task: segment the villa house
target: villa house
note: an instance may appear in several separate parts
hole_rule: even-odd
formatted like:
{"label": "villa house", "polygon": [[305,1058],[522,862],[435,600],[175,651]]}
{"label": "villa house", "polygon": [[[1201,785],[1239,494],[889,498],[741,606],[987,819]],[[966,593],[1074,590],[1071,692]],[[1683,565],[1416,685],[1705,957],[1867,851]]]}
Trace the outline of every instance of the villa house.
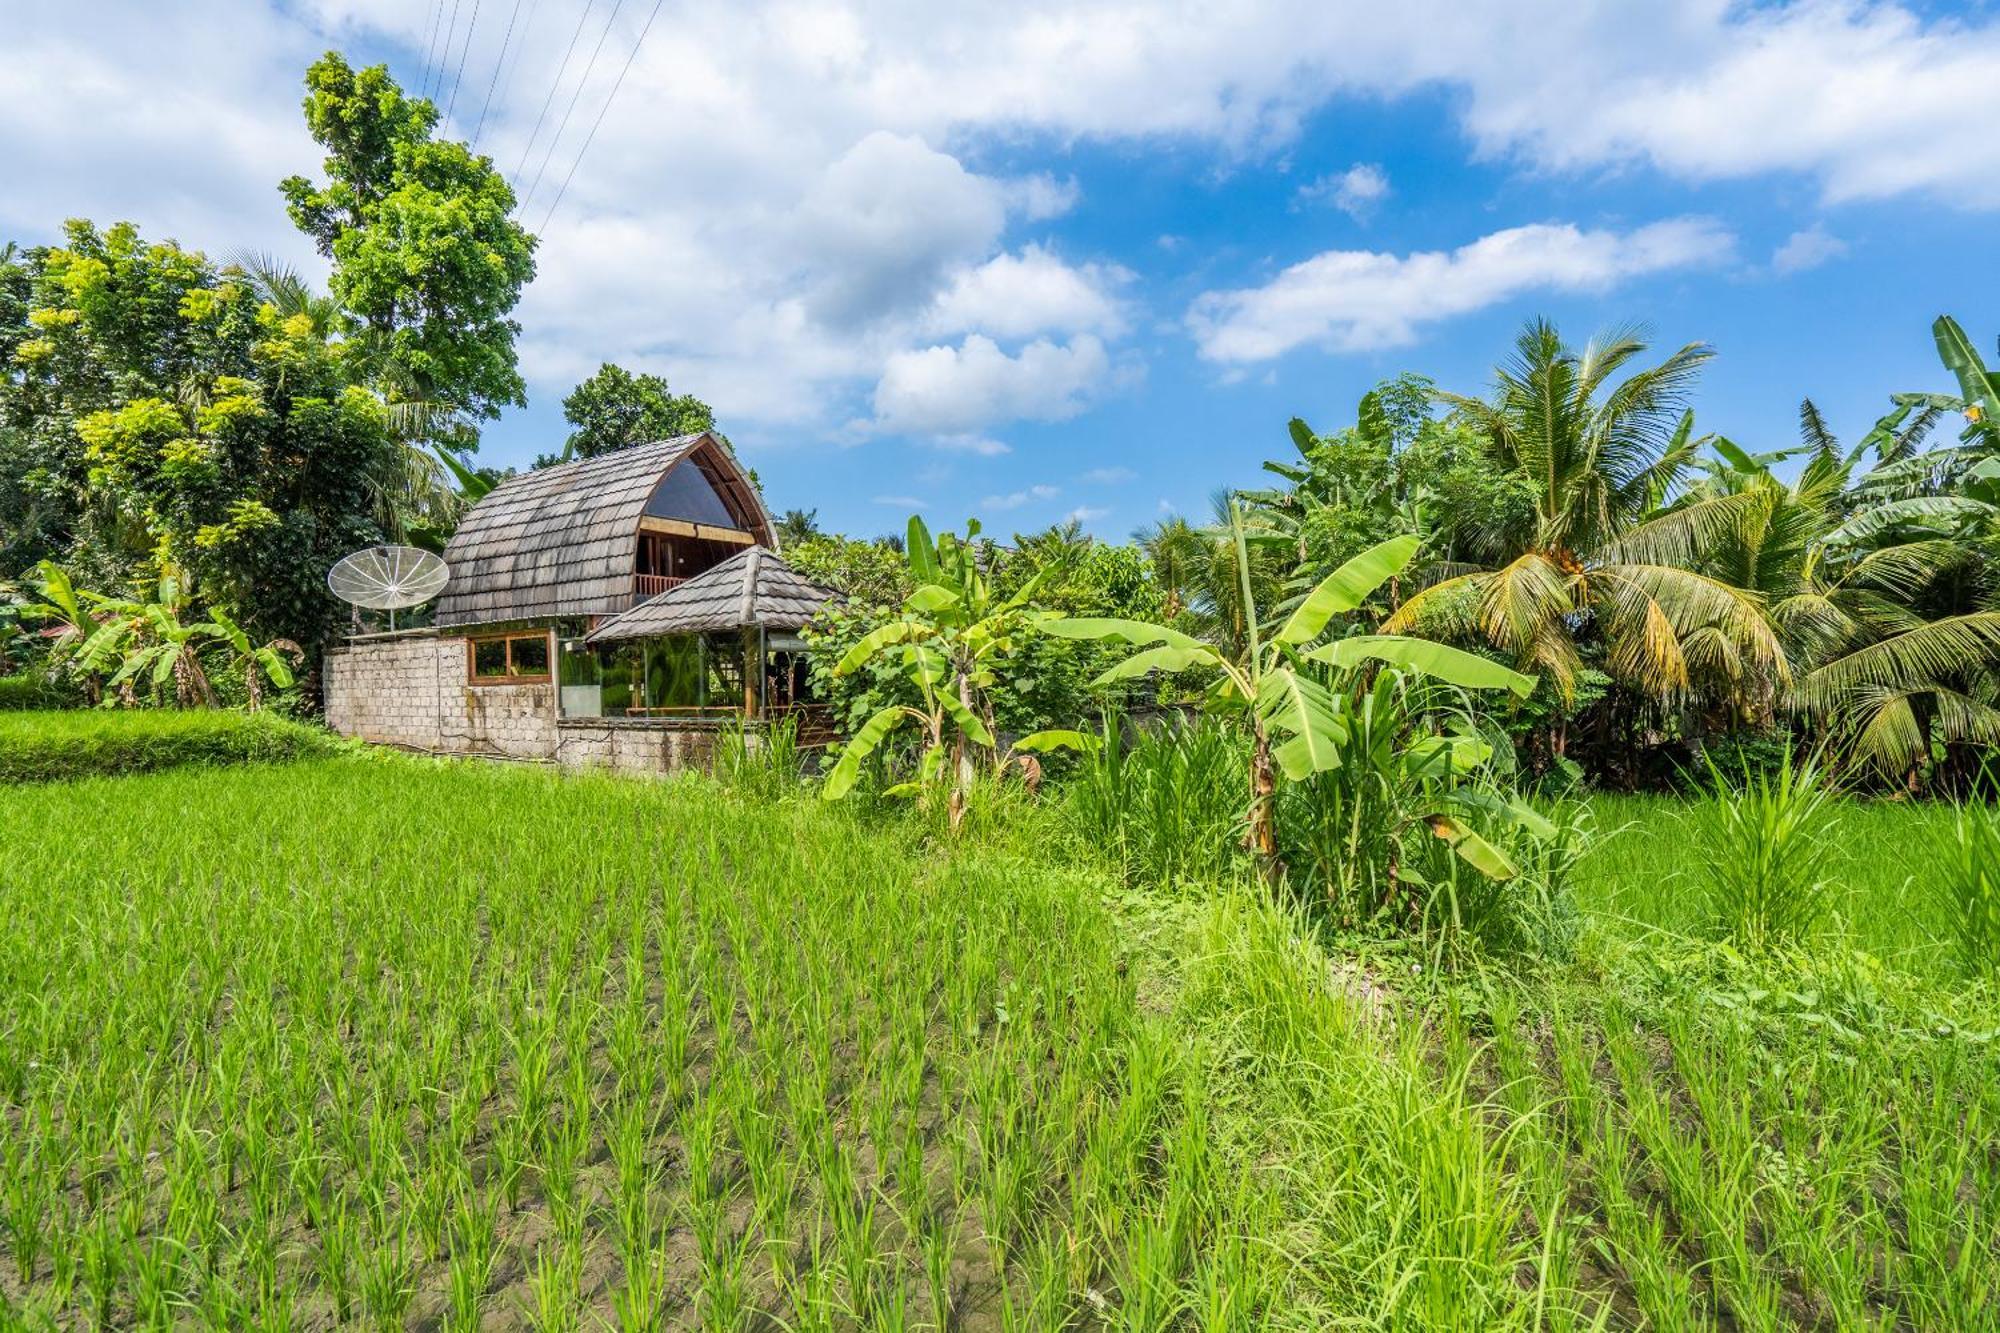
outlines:
{"label": "villa house", "polygon": [[781,559],[771,518],[736,458],[713,435],[705,432],[515,476],[500,483],[467,513],[443,553],[451,576],[427,628],[356,636],[327,653],[323,674],[327,723],[340,733],[431,752],[652,770],[706,763],[717,728],[794,716],[811,732],[817,717],[806,698],[803,627],[833,594],[801,578]]}

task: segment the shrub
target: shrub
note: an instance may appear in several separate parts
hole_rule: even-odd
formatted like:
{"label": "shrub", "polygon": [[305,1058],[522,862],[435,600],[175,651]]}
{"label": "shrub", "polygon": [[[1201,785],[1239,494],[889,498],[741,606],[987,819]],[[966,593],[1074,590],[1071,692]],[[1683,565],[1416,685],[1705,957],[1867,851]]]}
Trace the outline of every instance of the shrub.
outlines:
{"label": "shrub", "polygon": [[12,711],[27,710],[51,710],[73,708],[81,705],[82,697],[73,684],[65,680],[52,679],[39,671],[0,677],[0,710]]}
{"label": "shrub", "polygon": [[270,715],[214,711],[78,711],[64,712],[24,712],[0,716],[0,783],[55,781],[99,775],[119,775],[196,764],[224,764],[295,759],[333,751],[339,744],[323,731]]}
{"label": "shrub", "polygon": [[1962,805],[1957,809],[1952,842],[1947,846],[1940,871],[1930,886],[1930,895],[1945,926],[1945,941],[1965,972],[1974,976],[1988,976],[2000,971],[2000,812],[1990,806]]}
{"label": "shrub", "polygon": [[1741,943],[1757,948],[1803,935],[1815,925],[1823,912],[1835,793],[1822,767],[1812,758],[1796,765],[1787,753],[1773,771],[1742,770],[1737,783],[1711,762],[1709,787],[1691,811],[1699,856],[1698,873],[1705,883],[1710,910],[1723,930]]}

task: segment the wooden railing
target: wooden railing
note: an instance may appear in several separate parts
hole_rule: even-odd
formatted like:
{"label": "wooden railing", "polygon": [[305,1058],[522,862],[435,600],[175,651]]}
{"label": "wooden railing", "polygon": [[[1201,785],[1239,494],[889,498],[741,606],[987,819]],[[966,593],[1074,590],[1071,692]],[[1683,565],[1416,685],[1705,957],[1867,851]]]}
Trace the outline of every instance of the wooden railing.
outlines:
{"label": "wooden railing", "polygon": [[645,574],[635,574],[635,593],[638,599],[643,601],[680,585],[686,580],[682,577]]}

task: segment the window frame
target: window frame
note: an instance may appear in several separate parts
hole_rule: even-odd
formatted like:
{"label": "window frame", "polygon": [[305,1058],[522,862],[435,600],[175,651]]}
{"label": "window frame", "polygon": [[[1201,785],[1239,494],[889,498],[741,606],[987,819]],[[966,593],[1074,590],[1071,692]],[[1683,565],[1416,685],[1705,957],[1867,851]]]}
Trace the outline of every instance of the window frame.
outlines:
{"label": "window frame", "polygon": [[[513,686],[547,684],[552,682],[556,648],[552,630],[520,631],[466,636],[467,681],[469,685],[479,687]],[[539,673],[515,674],[513,645],[517,642],[541,640],[546,655],[543,668]],[[483,676],[477,670],[477,654],[480,644],[502,642],[506,673],[498,676]]]}

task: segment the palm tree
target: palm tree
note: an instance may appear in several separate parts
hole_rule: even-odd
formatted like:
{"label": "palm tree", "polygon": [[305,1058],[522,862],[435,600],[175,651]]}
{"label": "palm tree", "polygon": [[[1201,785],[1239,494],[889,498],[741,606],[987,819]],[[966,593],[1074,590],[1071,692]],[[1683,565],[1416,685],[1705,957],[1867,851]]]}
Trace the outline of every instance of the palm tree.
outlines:
{"label": "palm tree", "polygon": [[817,509],[803,510],[794,508],[786,511],[776,524],[776,534],[781,546],[794,546],[820,533],[817,521]]}
{"label": "palm tree", "polygon": [[1703,344],[1688,344],[1659,364],[1616,378],[1647,349],[1639,334],[1625,329],[1593,340],[1579,352],[1564,343],[1551,323],[1537,320],[1525,327],[1490,399],[1439,395],[1476,427],[1494,464],[1530,479],[1536,491],[1532,530],[1502,535],[1498,566],[1451,573],[1404,602],[1383,628],[1483,638],[1527,669],[1540,669],[1568,695],[1588,644],[1596,645],[1606,674],[1643,699],[1669,699],[1690,685],[1689,645],[1724,645],[1749,668],[1783,680],[1786,659],[1757,594],[1657,555],[1672,540],[1655,540],[1643,520],[1676,494],[1706,438],[1696,438],[1684,400],[1711,351]]}
{"label": "palm tree", "polygon": [[[1830,725],[1848,742],[1850,756],[1887,776],[1908,775],[1930,752],[1932,742],[1988,745],[2000,740],[2000,709],[1991,664],[2000,645],[2000,617],[1988,607],[1982,551],[1990,544],[1999,497],[1955,461],[1939,462],[1919,447],[1943,410],[1933,395],[1897,395],[1894,407],[1857,446],[1843,452],[1810,400],[1801,406],[1801,446],[1752,456],[1725,439],[1715,441],[1718,459],[1676,507],[1643,525],[1627,541],[1764,599],[1789,659],[1805,671],[1787,702]],[[1689,660],[1707,667],[1707,684],[1716,694],[1741,696],[1746,675],[1724,645],[1698,635],[1687,646]],[[1772,464],[1802,452],[1810,455],[1796,482],[1788,484],[1773,476]],[[1856,483],[1852,471],[1872,450],[1878,465]]]}

